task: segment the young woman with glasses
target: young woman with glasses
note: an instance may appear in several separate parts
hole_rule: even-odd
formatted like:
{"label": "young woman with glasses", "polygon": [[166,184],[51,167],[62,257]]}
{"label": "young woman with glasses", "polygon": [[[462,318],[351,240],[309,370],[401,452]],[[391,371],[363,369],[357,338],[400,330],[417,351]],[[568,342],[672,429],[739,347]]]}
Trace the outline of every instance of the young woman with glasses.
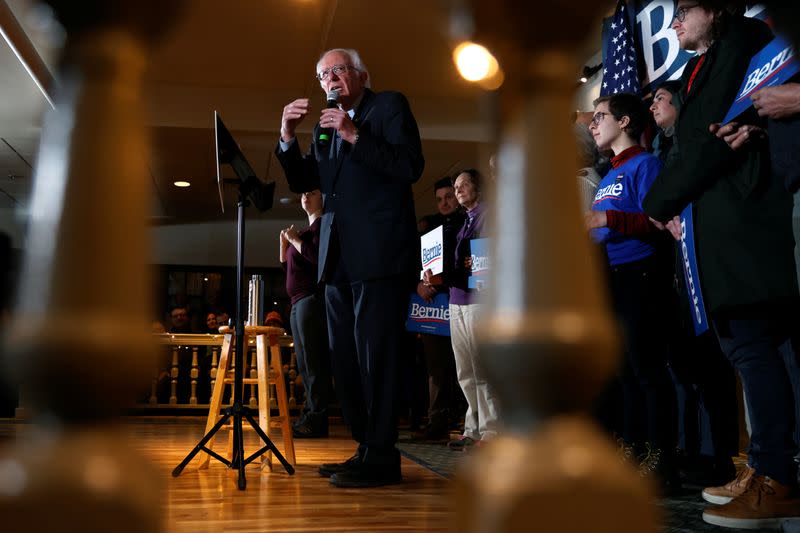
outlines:
{"label": "young woman with glasses", "polygon": [[619,374],[623,399],[623,414],[622,447],[626,456],[640,455],[638,467],[641,475],[655,478],[665,493],[674,491],[679,485],[673,458],[675,443],[672,421],[674,417],[674,394],[667,366],[665,313],[671,280],[670,272],[671,262],[660,255],[662,237],[643,215],[635,218],[645,221],[639,229],[620,231],[608,223],[611,215],[640,215],[643,211],[641,202],[661,170],[661,161],[639,145],[639,138],[649,119],[645,104],[634,94],[616,94],[596,100],[590,128],[599,149],[613,152],[612,168],[600,183],[591,208],[586,217],[594,241],[604,246],[608,260],[610,284],[613,306],[624,332],[624,355]]}

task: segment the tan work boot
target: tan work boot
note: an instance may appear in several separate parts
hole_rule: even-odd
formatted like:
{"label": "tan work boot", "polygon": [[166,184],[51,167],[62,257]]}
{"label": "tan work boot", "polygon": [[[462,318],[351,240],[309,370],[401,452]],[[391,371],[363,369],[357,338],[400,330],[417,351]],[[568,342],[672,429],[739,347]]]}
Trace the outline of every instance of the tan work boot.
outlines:
{"label": "tan work boot", "polygon": [[710,503],[718,505],[723,505],[729,503],[736,497],[744,493],[752,478],[754,476],[755,470],[746,464],[744,469],[740,471],[736,478],[730,482],[722,486],[712,487],[705,488],[702,492],[703,499]]}
{"label": "tan work boot", "polygon": [[703,520],[708,523],[724,527],[746,529],[779,529],[781,520],[789,518],[800,518],[800,496],[797,489],[779,483],[769,477],[754,475],[751,480],[745,492],[727,504],[709,508],[703,513]]}

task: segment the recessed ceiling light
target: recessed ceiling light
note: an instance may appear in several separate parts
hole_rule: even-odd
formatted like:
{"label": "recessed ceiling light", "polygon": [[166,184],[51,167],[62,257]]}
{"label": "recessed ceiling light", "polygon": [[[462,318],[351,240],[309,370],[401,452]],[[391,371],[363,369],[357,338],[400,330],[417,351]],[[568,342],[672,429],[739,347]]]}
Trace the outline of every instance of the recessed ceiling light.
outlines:
{"label": "recessed ceiling light", "polygon": [[186,181],[176,181],[172,184],[175,186],[181,188],[186,188],[191,186],[190,182]]}

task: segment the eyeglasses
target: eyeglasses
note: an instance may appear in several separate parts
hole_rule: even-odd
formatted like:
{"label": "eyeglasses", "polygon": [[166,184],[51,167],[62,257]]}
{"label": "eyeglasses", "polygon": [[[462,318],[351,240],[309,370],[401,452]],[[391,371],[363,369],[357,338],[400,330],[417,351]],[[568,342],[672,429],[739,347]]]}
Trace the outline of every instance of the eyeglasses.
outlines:
{"label": "eyeglasses", "polygon": [[335,74],[336,76],[340,76],[346,71],[351,70],[358,71],[358,69],[351,65],[339,64],[327,69],[321,71],[316,76],[319,81],[323,81],[327,79],[331,73]]}
{"label": "eyeglasses", "polygon": [[688,11],[694,8],[699,7],[699,4],[692,4],[694,5],[683,6],[678,8],[674,14],[673,21],[676,20],[681,23],[685,21],[686,15]]}
{"label": "eyeglasses", "polygon": [[598,112],[593,115],[590,124],[594,126],[599,126],[600,122],[602,122],[607,113],[603,112]]}

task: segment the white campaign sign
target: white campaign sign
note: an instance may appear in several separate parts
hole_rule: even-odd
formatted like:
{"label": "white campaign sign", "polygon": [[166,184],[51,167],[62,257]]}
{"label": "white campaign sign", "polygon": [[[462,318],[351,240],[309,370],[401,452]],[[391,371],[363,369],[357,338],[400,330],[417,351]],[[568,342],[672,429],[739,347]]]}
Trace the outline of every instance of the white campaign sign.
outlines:
{"label": "white campaign sign", "polygon": [[422,273],[426,270],[430,269],[434,275],[439,274],[443,272],[443,256],[444,252],[443,243],[443,226],[439,226],[433,230],[421,236],[421,251]]}

